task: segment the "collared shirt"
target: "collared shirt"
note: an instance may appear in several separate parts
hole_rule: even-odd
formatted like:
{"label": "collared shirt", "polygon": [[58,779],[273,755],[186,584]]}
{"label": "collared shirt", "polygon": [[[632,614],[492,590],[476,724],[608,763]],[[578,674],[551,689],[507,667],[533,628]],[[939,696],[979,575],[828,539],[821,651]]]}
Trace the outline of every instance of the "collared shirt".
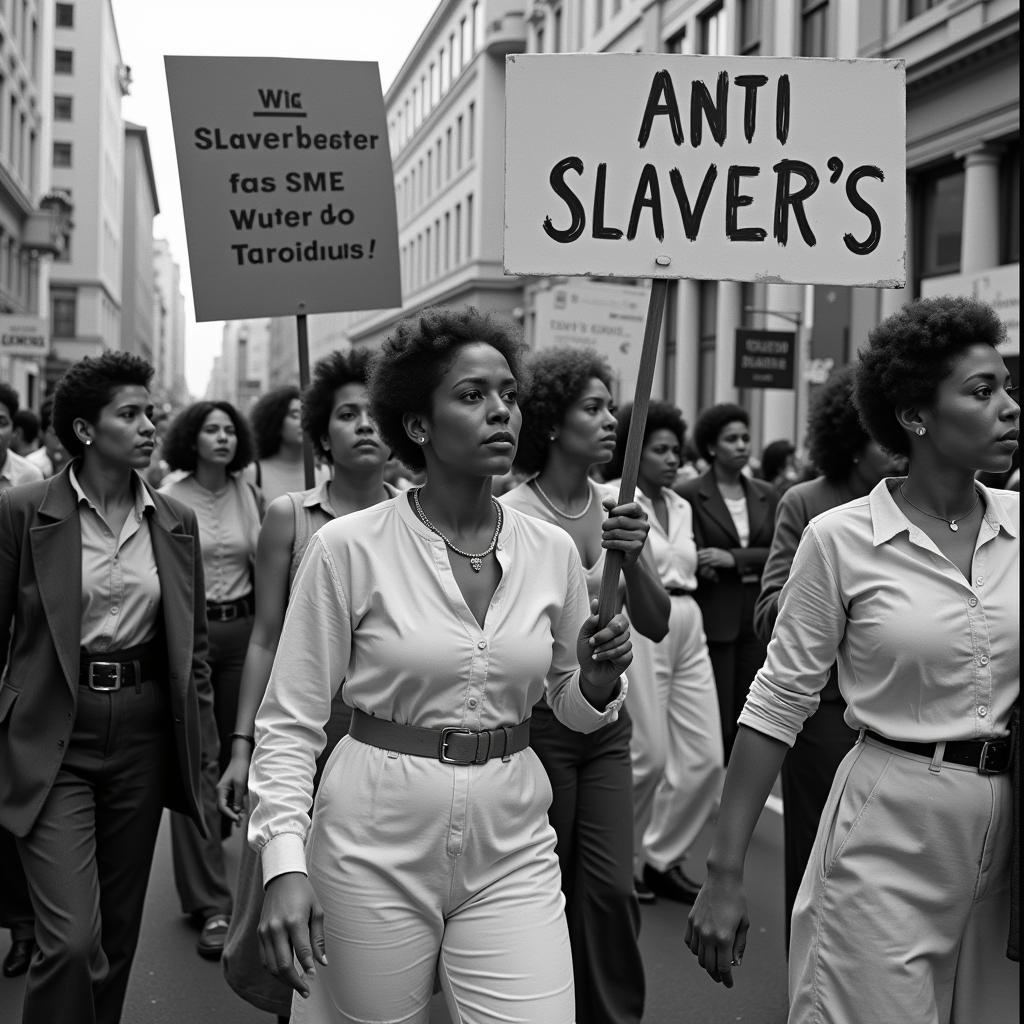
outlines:
{"label": "collared shirt", "polygon": [[520,723],[544,691],[555,714],[569,727],[586,733],[616,720],[626,686],[604,711],[596,710],[581,693],[576,648],[578,630],[588,615],[587,593],[577,550],[567,533],[507,508],[495,553],[503,573],[481,628],[469,609],[455,579],[444,541],[421,523],[403,495],[332,521],[313,536],[293,587],[269,685],[256,719],[256,748],[249,782],[256,799],[249,830],[250,841],[261,850],[265,880],[287,871],[305,871],[303,842],[308,830],[314,759],[323,745],[332,696],[344,679],[346,703],[387,720],[431,728],[453,727],[480,730]]}
{"label": "collared shirt", "polygon": [[25,457],[27,461],[40,470],[44,478],[48,478],[54,475],[55,469],[53,462],[45,446],[41,446],[30,453]]}
{"label": "collared shirt", "polygon": [[210,602],[230,602],[248,595],[252,590],[252,572],[260,526],[259,506],[252,488],[238,474],[229,475],[225,486],[217,492],[206,489],[190,474],[162,485],[159,492],[171,496],[194,510],[198,522],[205,580],[206,600]]}
{"label": "collared shirt", "polygon": [[868,495],[814,517],[804,533],[779,602],[779,611],[765,664],[756,676],[738,722],[791,744],[806,718],[815,710],[832,661],[838,661],[839,689],[847,702],[846,721],[853,729],[867,728],[891,739],[924,742],[988,739],[1004,735],[1019,688],[1019,494],[977,486],[985,509],[974,553],[971,578],[965,578],[923,531],[907,520],[890,494],[901,478],[881,481]]}
{"label": "collared shirt", "polygon": [[25,457],[19,455],[12,450],[8,449],[6,457],[0,468],[0,490],[4,490],[15,486],[38,481],[43,479],[43,473]]}
{"label": "collared shirt", "polygon": [[77,498],[81,531],[82,559],[82,612],[81,645],[90,655],[121,650],[148,642],[156,633],[161,594],[159,579],[147,516],[156,507],[139,474],[132,470],[133,505],[118,536],[114,535],[101,514],[82,489],[73,466],[69,469],[69,480]]}

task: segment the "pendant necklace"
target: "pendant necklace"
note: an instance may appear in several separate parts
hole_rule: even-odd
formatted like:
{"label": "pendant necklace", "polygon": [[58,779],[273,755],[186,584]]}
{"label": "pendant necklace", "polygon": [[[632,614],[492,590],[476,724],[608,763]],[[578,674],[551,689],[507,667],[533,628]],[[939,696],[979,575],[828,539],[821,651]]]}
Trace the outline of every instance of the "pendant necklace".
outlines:
{"label": "pendant necklace", "polygon": [[980,501],[980,493],[976,491],[976,498],[974,503],[968,511],[961,515],[950,518],[933,514],[921,508],[912,502],[906,495],[902,483],[899,486],[900,492],[906,503],[922,514],[946,523],[952,532],[958,532],[959,528],[958,521],[970,516],[976,509]]}
{"label": "pendant necklace", "polygon": [[536,476],[531,482],[538,494],[547,506],[557,515],[568,520],[577,520],[583,518],[589,511],[591,507],[593,498],[593,490],[588,481],[588,495],[587,500],[582,510],[578,513],[569,513],[558,508],[545,493],[540,486]]}
{"label": "pendant necklace", "polygon": [[438,529],[427,517],[420,502],[419,495],[421,488],[417,487],[411,491],[414,508],[417,516],[428,529],[442,539],[448,548],[457,554],[469,560],[472,570],[477,573],[482,572],[483,560],[495,550],[503,522],[503,512],[501,504],[492,496],[491,500],[496,513],[496,524],[490,544],[486,550],[477,554],[466,552],[459,548]]}

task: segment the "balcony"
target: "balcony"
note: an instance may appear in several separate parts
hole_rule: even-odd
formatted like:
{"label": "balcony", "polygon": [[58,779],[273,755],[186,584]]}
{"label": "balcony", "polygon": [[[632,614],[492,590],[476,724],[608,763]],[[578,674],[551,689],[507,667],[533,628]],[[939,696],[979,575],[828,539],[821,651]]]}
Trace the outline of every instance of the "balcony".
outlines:
{"label": "balcony", "polygon": [[511,53],[526,53],[528,24],[525,8],[528,0],[494,0],[488,7],[484,36],[484,48],[490,56],[501,58]]}

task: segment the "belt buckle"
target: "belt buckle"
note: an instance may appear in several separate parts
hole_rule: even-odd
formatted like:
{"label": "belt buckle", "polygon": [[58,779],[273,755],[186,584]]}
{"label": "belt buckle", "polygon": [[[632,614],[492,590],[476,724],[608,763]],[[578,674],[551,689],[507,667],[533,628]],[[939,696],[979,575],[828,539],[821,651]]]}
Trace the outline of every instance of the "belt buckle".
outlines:
{"label": "belt buckle", "polygon": [[473,730],[454,727],[446,727],[441,730],[438,758],[442,763],[463,766],[468,766],[473,764],[475,760],[475,755],[467,759],[451,757],[448,753],[448,746],[449,738],[453,735],[474,735]]}
{"label": "belt buckle", "polygon": [[[116,692],[122,688],[124,663],[118,662],[91,662],[88,667],[87,678],[87,685],[89,689],[98,692]],[[101,670],[101,674],[112,676],[112,685],[103,685],[97,683],[95,678],[97,669]]]}
{"label": "belt buckle", "polygon": [[979,759],[977,769],[978,773],[984,775],[999,774],[1006,770],[1005,767],[990,768],[987,763],[988,757],[991,750],[995,749],[995,744],[1000,743],[1005,741],[993,741],[984,741]]}

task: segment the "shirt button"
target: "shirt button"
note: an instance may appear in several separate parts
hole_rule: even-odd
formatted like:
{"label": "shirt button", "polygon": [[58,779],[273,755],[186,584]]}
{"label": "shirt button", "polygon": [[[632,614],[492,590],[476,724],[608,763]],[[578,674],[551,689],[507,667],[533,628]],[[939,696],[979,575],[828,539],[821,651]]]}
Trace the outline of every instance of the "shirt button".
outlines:
{"label": "shirt button", "polygon": [[118,606],[113,606],[110,610],[110,614],[114,615],[118,614],[119,610]]}
{"label": "shirt button", "polygon": [[969,607],[973,607],[977,606],[978,602],[976,598],[972,598],[970,599],[969,600]]}
{"label": "shirt button", "polygon": [[478,702],[476,698],[470,698],[467,703],[470,709],[476,709]]}
{"label": "shirt button", "polygon": [[989,657],[983,654],[979,659],[980,665],[987,665],[989,662]]}
{"label": "shirt button", "polygon": [[984,577],[980,576],[976,578],[976,585],[981,587],[984,583]]}
{"label": "shirt button", "polygon": [[478,649],[483,650],[487,648],[487,642],[484,640],[480,640],[477,645]]}
{"label": "shirt button", "polygon": [[979,706],[977,712],[979,717],[985,717],[988,710],[986,706]]}

